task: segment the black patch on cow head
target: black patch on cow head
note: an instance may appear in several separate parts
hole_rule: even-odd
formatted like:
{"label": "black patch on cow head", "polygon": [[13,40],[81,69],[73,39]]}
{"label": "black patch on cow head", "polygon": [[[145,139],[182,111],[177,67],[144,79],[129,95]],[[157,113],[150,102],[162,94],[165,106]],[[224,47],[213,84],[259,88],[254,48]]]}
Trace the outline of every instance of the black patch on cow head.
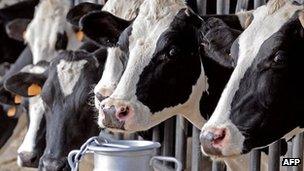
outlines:
{"label": "black patch on cow head", "polygon": [[149,107],[152,113],[160,111],[167,107],[172,107],[186,102],[192,92],[192,88],[196,83],[201,73],[201,64],[199,50],[199,34],[198,29],[202,21],[202,20],[191,11],[184,9],[178,13],[168,29],[161,35],[158,41],[151,61],[144,69],[137,84],[136,91],[136,95],[143,104]]}
{"label": "black patch on cow head", "polygon": [[[46,134],[47,146],[40,163],[40,168],[47,168],[48,163],[53,161],[65,164],[68,153],[73,149],[77,149],[90,137],[98,134],[98,126],[95,120],[94,107],[90,105],[93,95],[92,87],[100,79],[106,55],[106,49],[101,49],[91,54],[84,51],[64,51],[60,53],[58,57],[51,62],[48,78],[43,87],[41,95],[46,107],[46,117],[47,129]],[[59,81],[57,67],[61,60],[68,62],[74,62],[82,60],[88,61],[80,71],[80,76],[74,88],[72,93],[66,96],[63,93]]]}
{"label": "black patch on cow head", "polygon": [[303,109],[304,101],[303,99],[304,93],[303,89],[304,83],[298,75],[303,72],[302,65],[304,60],[301,56],[304,43],[304,30],[296,14],[296,15],[283,25],[279,31],[275,33],[262,44],[257,55],[252,64],[247,70],[240,83],[239,88],[234,97],[231,106],[231,111],[230,118],[232,122],[240,131],[245,137],[244,147],[243,152],[247,152],[256,147],[264,146],[280,138],[293,129],[303,125]]}
{"label": "black patch on cow head", "polygon": [[87,37],[100,44],[106,46],[111,46],[109,47],[115,46],[119,39],[120,35],[131,23],[130,21],[127,21],[117,17],[107,12],[101,11],[99,12],[92,12],[83,17],[80,22],[80,25]]}
{"label": "black patch on cow head", "polygon": [[68,44],[68,37],[66,32],[65,31],[62,33],[57,33],[57,37],[55,46],[55,50],[65,50],[67,48]]}
{"label": "black patch on cow head", "polygon": [[66,17],[68,22],[77,27],[79,27],[79,21],[80,21],[82,17],[91,12],[96,11],[100,11],[102,9],[103,5],[86,2],[83,2],[71,8]]}
{"label": "black patch on cow head", "polygon": [[[49,64],[45,61],[42,61],[38,63],[35,65],[37,66],[45,68],[46,68],[46,71],[45,72],[40,74],[27,72],[20,72],[11,76],[5,80],[4,85],[5,89],[15,94],[22,95],[20,96],[27,97],[31,97],[33,96],[28,94],[28,89],[31,85],[35,84],[40,86],[42,88],[47,78],[47,74],[48,74],[47,68]],[[32,64],[30,67],[34,67]]]}

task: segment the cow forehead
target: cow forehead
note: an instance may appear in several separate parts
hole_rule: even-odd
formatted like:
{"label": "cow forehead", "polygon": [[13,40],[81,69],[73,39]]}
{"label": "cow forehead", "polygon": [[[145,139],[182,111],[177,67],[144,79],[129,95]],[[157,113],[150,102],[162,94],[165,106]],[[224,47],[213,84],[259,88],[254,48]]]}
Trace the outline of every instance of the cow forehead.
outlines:
{"label": "cow forehead", "polygon": [[102,10],[105,11],[107,11],[118,17],[122,18],[126,20],[130,20],[134,19],[137,15],[138,8],[139,8],[143,1],[144,0],[110,0],[112,1],[107,1]]}
{"label": "cow forehead", "polygon": [[70,7],[70,3],[65,1],[53,0],[46,0],[41,2],[36,9],[34,18],[28,27],[26,31],[24,36],[25,40],[29,45],[33,54],[33,60],[34,64],[41,60],[45,60],[50,61],[50,59],[56,55],[55,51],[56,51],[55,47],[59,33],[62,35],[67,34],[69,43],[68,46],[74,46],[79,47],[76,43],[71,42],[77,42],[76,37],[72,29],[68,24],[65,17]]}
{"label": "cow forehead", "polygon": [[254,13],[254,19],[247,29],[243,32],[239,38],[239,48],[237,65],[223,93],[213,114],[208,123],[211,124],[222,122],[226,122],[230,115],[231,105],[234,98],[235,94],[239,88],[240,83],[245,74],[245,73],[252,64],[258,53],[263,43],[280,29],[299,9],[303,9],[303,7],[295,6],[288,2],[286,2],[283,6],[273,13],[268,12],[274,7],[267,5],[258,8]]}
{"label": "cow forehead", "polygon": [[167,2],[161,2],[164,3],[169,3],[170,4],[162,4],[154,3],[157,1],[145,1],[140,8],[140,11],[136,19],[134,20],[131,33],[129,37],[129,58],[127,66],[125,71],[116,89],[113,94],[113,96],[119,96],[119,98],[128,99],[135,94],[136,84],[138,81],[140,75],[144,68],[150,61],[156,48],[157,42],[162,33],[163,33],[169,28],[175,17],[181,9],[186,8],[186,5],[183,3],[177,3],[169,1]]}
{"label": "cow forehead", "polygon": [[65,97],[66,96],[71,95],[76,84],[79,80],[81,73],[82,69],[83,69],[85,64],[89,61],[85,60],[73,61],[67,61],[63,59],[62,58],[56,67],[57,71],[57,74],[61,90]]}

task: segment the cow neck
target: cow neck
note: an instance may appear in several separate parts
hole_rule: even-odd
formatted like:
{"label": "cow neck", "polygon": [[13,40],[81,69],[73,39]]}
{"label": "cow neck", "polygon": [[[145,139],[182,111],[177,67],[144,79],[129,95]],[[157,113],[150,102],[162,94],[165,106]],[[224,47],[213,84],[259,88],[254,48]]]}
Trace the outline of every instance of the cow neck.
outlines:
{"label": "cow neck", "polygon": [[224,67],[211,59],[203,55],[202,60],[201,58],[204,68],[205,74],[208,79],[208,90],[203,92],[202,96],[200,100],[200,111],[202,115],[205,119],[209,119],[210,118],[212,113],[215,108],[223,90],[224,90],[226,84],[229,80],[230,77],[233,70],[233,69],[228,68]]}

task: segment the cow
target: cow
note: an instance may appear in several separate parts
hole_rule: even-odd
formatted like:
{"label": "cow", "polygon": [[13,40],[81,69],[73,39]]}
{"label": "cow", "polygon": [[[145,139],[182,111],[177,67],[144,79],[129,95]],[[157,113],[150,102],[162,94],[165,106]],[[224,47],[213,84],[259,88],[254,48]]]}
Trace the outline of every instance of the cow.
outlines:
{"label": "cow", "polygon": [[300,56],[304,44],[303,13],[304,6],[285,0],[270,0],[267,4],[257,9],[253,12],[253,21],[234,43],[231,49],[231,57],[234,62],[230,65],[235,68],[210,119],[202,128],[200,137],[202,146],[202,150],[206,155],[222,158],[227,158],[250,152],[253,148],[260,148],[266,146],[283,137],[288,139],[291,136],[302,131],[303,123],[303,119],[302,115],[304,102],[302,98],[304,94],[302,88],[304,84],[297,75],[301,72],[301,61],[304,61]]}
{"label": "cow", "polygon": [[[105,97],[108,97],[114,90],[123,72],[127,59],[127,57],[121,52],[120,48],[109,46],[108,51],[109,56],[114,56],[107,58],[105,66],[106,67],[103,74],[101,79],[98,83],[93,92],[99,97],[95,97],[95,106],[99,106],[100,101]],[[102,9],[102,11],[107,11],[120,18],[130,21],[134,19],[137,16],[139,8],[143,1],[144,0],[131,0],[127,1],[119,0],[113,0],[107,2]],[[105,45],[96,39],[97,35],[90,35],[91,29],[94,29],[94,26],[87,28],[83,28],[79,25],[80,20],[87,14],[94,11],[100,11],[100,6],[96,4],[88,3],[83,3],[76,6],[70,10],[67,16],[68,21],[72,24],[78,27],[81,27],[86,36],[97,43],[101,45]]]}
{"label": "cow", "polygon": [[[44,72],[37,73],[21,72],[11,77],[6,81],[7,89],[23,96],[28,96],[28,89],[31,85],[35,84],[42,87],[41,96],[45,108],[46,130],[46,147],[43,155],[40,160],[39,169],[42,170],[66,170],[69,168],[66,157],[71,150],[78,148],[90,137],[93,136],[98,135],[99,129],[95,119],[95,110],[93,106],[89,105],[92,95],[92,85],[97,83],[101,75],[107,54],[106,49],[101,48],[93,53],[90,53],[82,50],[72,51],[63,51],[48,65],[34,65],[32,68],[38,67],[45,68]],[[19,81],[23,79],[23,83]]]}

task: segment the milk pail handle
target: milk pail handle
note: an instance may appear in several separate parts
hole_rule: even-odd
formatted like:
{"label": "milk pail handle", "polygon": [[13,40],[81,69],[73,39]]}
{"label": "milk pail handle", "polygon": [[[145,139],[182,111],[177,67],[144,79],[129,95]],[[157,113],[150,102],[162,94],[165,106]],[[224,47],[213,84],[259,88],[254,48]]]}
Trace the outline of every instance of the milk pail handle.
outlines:
{"label": "milk pail handle", "polygon": [[156,160],[171,162],[174,162],[176,165],[176,171],[182,171],[182,163],[180,161],[173,157],[161,156],[156,156],[152,157],[150,161],[150,165],[152,166],[154,165]]}

